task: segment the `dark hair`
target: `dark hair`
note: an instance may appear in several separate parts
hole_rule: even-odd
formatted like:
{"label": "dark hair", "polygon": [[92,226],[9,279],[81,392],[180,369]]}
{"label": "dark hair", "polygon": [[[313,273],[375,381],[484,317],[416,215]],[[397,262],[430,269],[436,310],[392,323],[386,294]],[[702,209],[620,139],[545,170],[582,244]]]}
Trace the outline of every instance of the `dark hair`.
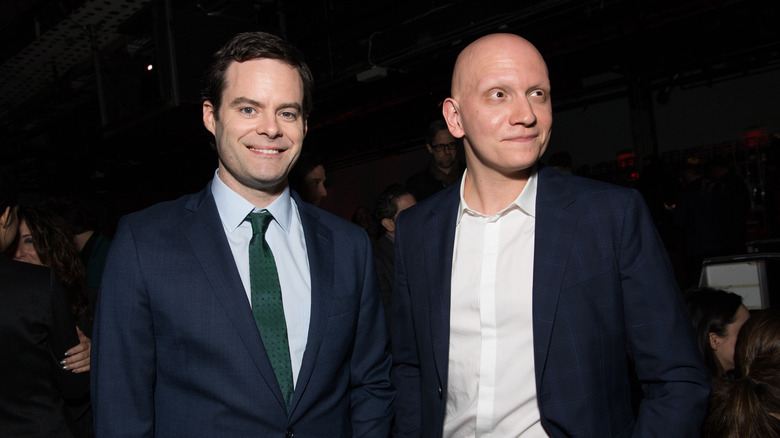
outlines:
{"label": "dark hair", "polygon": [[780,414],[780,308],[770,308],[756,313],[744,324],[738,336],[735,347],[735,365],[743,376],[714,394],[704,429],[704,437],[737,437],[752,438],[780,436],[780,422],[770,414]]}
{"label": "dark hair", "polygon": [[408,194],[413,195],[410,189],[400,184],[390,184],[379,196],[375,204],[373,212],[374,218],[377,222],[381,223],[382,219],[387,218],[392,219],[396,214],[398,210],[397,201],[401,196]]}
{"label": "dark hair", "polygon": [[291,188],[299,193],[300,196],[304,194],[303,186],[304,184],[304,178],[319,165],[323,165],[324,160],[320,155],[313,153],[302,152],[291,170],[288,178]]}
{"label": "dark hair", "polygon": [[692,321],[699,349],[701,354],[714,382],[720,382],[728,370],[724,370],[712,349],[709,338],[710,332],[724,338],[727,334],[727,325],[735,321],[737,312],[742,303],[742,296],[728,291],[709,288],[698,288],[686,292],[685,299]]}
{"label": "dark hair", "polygon": [[89,315],[88,299],[85,290],[85,269],[75,244],[72,230],[61,217],[57,215],[51,210],[37,206],[22,206],[19,210],[19,219],[25,221],[30,231],[33,242],[33,246],[43,264],[52,268],[56,273],[65,290],[68,302],[75,320]]}
{"label": "dark hair", "polygon": [[91,230],[93,231],[97,230],[98,226],[97,214],[91,206],[83,199],[79,197],[71,195],[60,195],[46,198],[39,206],[53,212],[61,217],[72,230],[73,234],[77,235]]}
{"label": "dark hair", "polygon": [[0,183],[0,215],[9,207],[13,208],[18,205],[18,198],[17,194],[8,187]]}
{"label": "dark hair", "polygon": [[203,77],[201,87],[201,102],[210,101],[214,109],[214,117],[217,118],[225,85],[225,73],[232,62],[243,62],[256,59],[274,59],[284,62],[297,69],[303,84],[303,106],[302,110],[304,119],[308,118],[313,105],[313,77],[300,51],[289,43],[277,36],[263,32],[247,32],[237,34],[213,55]]}
{"label": "dark hair", "polygon": [[433,142],[437,133],[442,130],[448,130],[448,127],[445,121],[441,119],[437,119],[430,123],[426,131],[426,144],[433,145]]}

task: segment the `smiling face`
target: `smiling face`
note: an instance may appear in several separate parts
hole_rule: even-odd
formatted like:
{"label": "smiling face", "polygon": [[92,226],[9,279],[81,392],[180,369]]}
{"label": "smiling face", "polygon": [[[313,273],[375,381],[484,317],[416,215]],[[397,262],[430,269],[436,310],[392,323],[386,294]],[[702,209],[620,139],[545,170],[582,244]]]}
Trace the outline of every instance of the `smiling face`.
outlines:
{"label": "smiling face", "polygon": [[479,39],[466,48],[457,59],[453,74],[452,97],[445,100],[443,111],[450,130],[455,137],[463,137],[468,171],[478,177],[497,177],[513,179],[527,179],[531,168],[545,151],[550,137],[552,122],[552,111],[550,97],[550,84],[546,65],[541,55],[528,41],[515,35],[505,34],[494,34]]}
{"label": "smiling face", "polygon": [[43,262],[42,262],[34,245],[32,234],[25,220],[19,220],[18,237],[13,259],[22,262],[44,266]]}
{"label": "smiling face", "polygon": [[225,72],[225,86],[219,111],[216,115],[213,106],[208,100],[203,105],[203,120],[206,127],[215,137],[219,161],[219,177],[229,187],[258,207],[265,207],[278,197],[287,184],[287,175],[299,156],[307,129],[306,121],[302,114],[303,86],[299,73],[295,68],[279,60],[262,58],[239,63],[234,61]]}

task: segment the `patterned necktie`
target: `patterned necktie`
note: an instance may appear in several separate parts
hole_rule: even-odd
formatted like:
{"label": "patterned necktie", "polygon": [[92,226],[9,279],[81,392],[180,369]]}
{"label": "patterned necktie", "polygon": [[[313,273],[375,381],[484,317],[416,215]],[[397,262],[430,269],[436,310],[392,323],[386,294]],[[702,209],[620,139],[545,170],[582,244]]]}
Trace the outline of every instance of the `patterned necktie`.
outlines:
{"label": "patterned necktie", "polygon": [[265,232],[273,217],[267,210],[259,213],[251,213],[246,217],[252,224],[253,234],[249,247],[249,257],[252,312],[285,401],[289,409],[293,391],[293,382],[287,332],[280,285],[276,266],[273,254],[265,238]]}

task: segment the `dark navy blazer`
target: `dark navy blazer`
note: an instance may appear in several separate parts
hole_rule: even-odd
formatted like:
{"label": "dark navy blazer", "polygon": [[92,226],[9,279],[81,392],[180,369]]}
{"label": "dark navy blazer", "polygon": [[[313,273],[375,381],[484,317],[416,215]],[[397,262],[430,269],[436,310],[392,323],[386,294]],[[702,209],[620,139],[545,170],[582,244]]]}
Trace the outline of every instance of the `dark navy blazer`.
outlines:
{"label": "dark navy blazer", "polygon": [[172,437],[223,436],[227,437],[296,436],[314,437],[387,436],[393,414],[394,391],[388,378],[391,360],[387,352],[387,333],[368,235],[357,226],[310,205],[293,193],[303,225],[311,273],[311,318],[306,347],[289,414],[285,409],[283,398],[254,320],[209,186],[200,192],[132,214],[121,219],[108,257],[99,297],[92,356],[92,388],[97,437]]}
{"label": "dark navy blazer", "polygon": [[[553,437],[698,436],[709,390],[709,378],[695,345],[692,329],[667,256],[640,195],[637,191],[561,173],[542,166],[538,174],[533,289],[533,330],[537,396],[543,427]],[[400,214],[397,225],[392,334],[393,369],[392,378],[398,392],[394,437],[441,437],[447,396],[451,271],[460,184],[456,184]],[[627,362],[633,359],[644,394],[638,417],[633,416]]]}

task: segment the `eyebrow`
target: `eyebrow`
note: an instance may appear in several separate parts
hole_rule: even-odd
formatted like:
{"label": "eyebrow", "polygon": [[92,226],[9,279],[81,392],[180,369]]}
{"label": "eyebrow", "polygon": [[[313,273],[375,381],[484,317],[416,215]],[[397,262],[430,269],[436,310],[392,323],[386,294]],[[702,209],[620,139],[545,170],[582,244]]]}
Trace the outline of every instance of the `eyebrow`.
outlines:
{"label": "eyebrow", "polygon": [[[231,107],[236,107],[245,104],[262,108],[266,106],[255,100],[245,97],[236,97],[230,104]],[[294,102],[291,103],[284,103],[278,106],[278,109],[289,108],[294,109],[299,112],[303,111],[300,103]]]}

